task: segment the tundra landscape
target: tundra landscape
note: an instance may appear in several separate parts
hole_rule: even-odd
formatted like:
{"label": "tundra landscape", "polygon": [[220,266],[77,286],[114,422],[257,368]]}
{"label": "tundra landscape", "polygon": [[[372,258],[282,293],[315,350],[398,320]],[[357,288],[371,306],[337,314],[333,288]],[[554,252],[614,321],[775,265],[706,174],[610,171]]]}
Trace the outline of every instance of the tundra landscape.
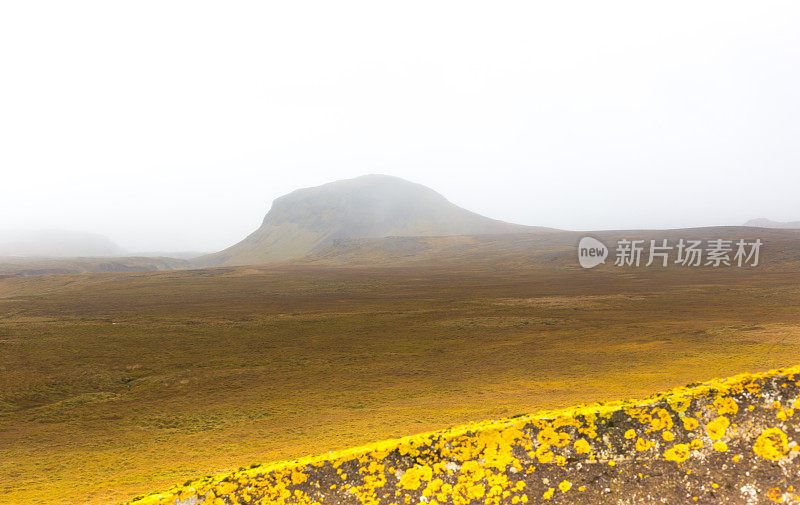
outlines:
{"label": "tundra landscape", "polygon": [[41,0],[0,4],[0,505],[800,505],[800,2],[781,0],[499,2],[342,0],[336,2]]}
{"label": "tundra landscape", "polygon": [[598,232],[609,245],[622,236],[759,237],[766,242],[758,267],[615,267],[609,263],[588,271],[577,266],[577,233],[542,230],[512,234],[332,239],[301,258],[268,264],[164,271],[15,276],[0,278],[0,346],[3,358],[0,370],[0,503],[117,503],[202,476],[232,471],[256,463],[290,459],[468,423],[593,402],[645,397],[655,392],[725,376],[791,366],[800,361],[800,235],[798,231],[731,227],[657,232]]}

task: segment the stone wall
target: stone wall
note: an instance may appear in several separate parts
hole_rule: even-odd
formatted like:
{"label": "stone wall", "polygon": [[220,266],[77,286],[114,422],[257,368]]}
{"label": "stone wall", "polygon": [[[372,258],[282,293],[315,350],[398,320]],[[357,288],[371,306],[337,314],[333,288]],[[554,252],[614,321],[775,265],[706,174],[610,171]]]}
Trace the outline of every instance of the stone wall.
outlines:
{"label": "stone wall", "polygon": [[753,375],[744,375],[681,388],[637,402],[616,402],[545,412],[387,441],[346,451],[254,468],[192,482],[163,493],[136,498],[133,504],[321,504],[455,504],[643,504],[721,504],[800,503],[800,412],[793,411],[800,392],[800,367]]}

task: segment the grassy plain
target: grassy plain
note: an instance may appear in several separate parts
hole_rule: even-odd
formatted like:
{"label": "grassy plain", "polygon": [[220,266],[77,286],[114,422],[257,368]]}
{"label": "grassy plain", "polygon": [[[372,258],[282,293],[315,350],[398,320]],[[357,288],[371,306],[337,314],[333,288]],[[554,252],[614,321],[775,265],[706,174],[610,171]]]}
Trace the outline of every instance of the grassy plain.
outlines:
{"label": "grassy plain", "polygon": [[467,422],[598,400],[636,397],[695,381],[800,363],[800,272],[727,269],[576,270],[493,266],[434,266],[355,268],[316,265],[230,268],[169,272],[66,275],[0,279],[0,503],[115,503],[192,478],[265,461],[290,458]]}

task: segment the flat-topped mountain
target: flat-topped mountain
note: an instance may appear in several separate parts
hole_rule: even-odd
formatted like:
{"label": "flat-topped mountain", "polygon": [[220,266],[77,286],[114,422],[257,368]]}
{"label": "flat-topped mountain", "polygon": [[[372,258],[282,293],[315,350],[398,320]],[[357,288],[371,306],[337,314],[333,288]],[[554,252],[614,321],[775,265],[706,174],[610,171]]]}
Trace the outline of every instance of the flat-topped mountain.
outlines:
{"label": "flat-topped mountain", "polygon": [[500,234],[544,231],[548,228],[518,225],[489,218],[464,209],[450,202],[443,196],[430,188],[395,177],[383,175],[368,175],[335,182],[316,187],[300,189],[275,200],[260,228],[242,241],[227,249],[200,259],[200,263],[206,265],[243,265],[298,258],[328,245],[338,238],[375,238],[393,236],[440,236]]}

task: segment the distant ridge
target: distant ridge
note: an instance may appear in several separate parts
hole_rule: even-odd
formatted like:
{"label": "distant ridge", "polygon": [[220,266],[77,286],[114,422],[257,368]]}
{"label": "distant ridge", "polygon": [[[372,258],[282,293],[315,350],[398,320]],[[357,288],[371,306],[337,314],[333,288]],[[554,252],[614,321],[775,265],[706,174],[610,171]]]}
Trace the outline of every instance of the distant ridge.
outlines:
{"label": "distant ridge", "polygon": [[800,221],[786,222],[779,222],[764,218],[759,218],[748,221],[743,225],[747,226],[769,228],[797,229],[800,229]]}
{"label": "distant ridge", "polygon": [[185,260],[167,257],[147,257],[127,256],[125,257],[91,257],[57,258],[0,257],[0,278],[13,276],[18,277],[26,277],[43,275],[85,273],[132,272],[178,270],[191,268],[192,264]]}
{"label": "distant ridge", "polygon": [[197,263],[206,266],[254,264],[298,258],[329,245],[336,239],[355,238],[376,238],[392,236],[438,236],[525,233],[552,230],[547,228],[518,225],[488,218],[454,205],[443,196],[430,188],[395,177],[383,175],[366,175],[360,177],[297,190],[274,201],[260,228],[240,242],[223,251],[200,258]]}
{"label": "distant ridge", "polygon": [[[759,239],[765,243],[760,259],[760,268],[774,268],[797,269],[800,264],[800,230],[774,229],[758,229],[742,226],[723,226],[664,230],[604,230],[587,232],[563,231],[493,235],[464,235],[444,237],[393,237],[334,240],[331,244],[292,262],[296,264],[351,266],[423,266],[449,267],[469,265],[473,268],[508,268],[521,265],[538,268],[580,268],[576,258],[577,245],[580,239],[588,234],[602,241],[610,250],[609,260],[597,269],[615,268],[616,243],[621,239],[642,240],[645,245],[652,241],[668,240],[673,247],[681,239],[705,241],[719,239],[733,241],[741,239],[752,241]],[[673,264],[672,268],[684,268]]]}

